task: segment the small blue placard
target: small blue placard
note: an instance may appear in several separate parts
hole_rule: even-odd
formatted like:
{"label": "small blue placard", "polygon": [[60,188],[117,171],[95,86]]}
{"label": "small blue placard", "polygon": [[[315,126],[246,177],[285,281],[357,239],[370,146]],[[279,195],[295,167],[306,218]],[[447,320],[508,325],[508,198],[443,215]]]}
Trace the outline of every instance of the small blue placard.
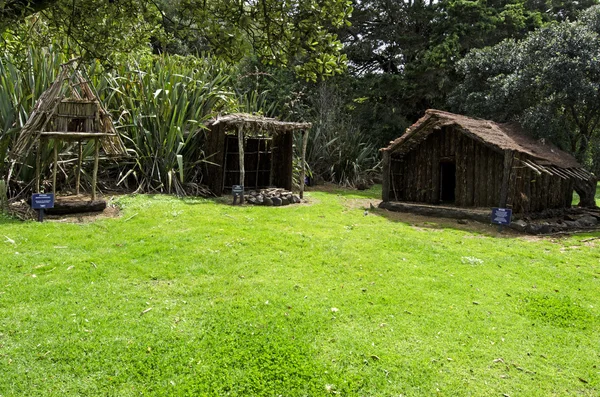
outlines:
{"label": "small blue placard", "polygon": [[492,215],[491,219],[492,223],[500,225],[508,225],[511,223],[512,211],[511,209],[499,208],[493,208],[492,211]]}
{"label": "small blue placard", "polygon": [[240,185],[233,185],[232,188],[232,194],[235,195],[242,195],[244,192],[244,186]]}
{"label": "small blue placard", "polygon": [[53,208],[54,206],[54,194],[50,193],[46,194],[34,193],[32,196],[32,209],[40,209]]}

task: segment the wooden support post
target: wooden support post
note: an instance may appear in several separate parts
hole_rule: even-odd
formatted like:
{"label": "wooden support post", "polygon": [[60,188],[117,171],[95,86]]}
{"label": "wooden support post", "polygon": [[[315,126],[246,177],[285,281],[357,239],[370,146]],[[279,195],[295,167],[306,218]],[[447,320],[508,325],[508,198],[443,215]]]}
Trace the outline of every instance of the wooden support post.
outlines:
{"label": "wooden support post", "polygon": [[81,140],[79,141],[78,142],[78,161],[76,175],[76,195],[80,195],[80,182],[81,178],[82,162],[83,153],[82,144]]}
{"label": "wooden support post", "polygon": [[390,178],[394,177],[390,174],[391,162],[391,155],[389,151],[383,151],[382,166],[382,202],[388,202],[390,197]]}
{"label": "wooden support post", "polygon": [[305,187],[306,169],[306,154],[308,138],[308,131],[302,130],[302,143],[301,164],[300,187],[300,197],[302,200]]}
{"label": "wooden support post", "polygon": [[506,150],[504,153],[504,157],[503,172],[501,189],[500,193],[499,208],[506,208],[507,204],[508,197],[510,185],[512,171],[512,167],[514,156],[514,152],[510,150]]}
{"label": "wooden support post", "polygon": [[35,192],[38,193],[40,192],[41,178],[41,159],[43,143],[43,139],[41,137],[38,141],[38,146],[36,156],[36,169],[35,180],[36,178]]}
{"label": "wooden support post", "polygon": [[95,154],[94,157],[94,164],[92,180],[92,200],[96,200],[96,196],[97,174],[98,170],[99,154],[99,148],[100,144],[98,138],[95,138],[94,141]]}
{"label": "wooden support post", "polygon": [[[243,124],[238,125],[238,151],[239,155],[240,177],[240,185],[244,186],[245,176],[245,171],[244,164],[245,160],[244,151],[243,125]],[[239,200],[242,205],[244,201],[243,193]]]}
{"label": "wooden support post", "polygon": [[52,191],[55,196],[56,194],[56,190],[57,170],[58,156],[57,139],[53,140],[53,178]]}

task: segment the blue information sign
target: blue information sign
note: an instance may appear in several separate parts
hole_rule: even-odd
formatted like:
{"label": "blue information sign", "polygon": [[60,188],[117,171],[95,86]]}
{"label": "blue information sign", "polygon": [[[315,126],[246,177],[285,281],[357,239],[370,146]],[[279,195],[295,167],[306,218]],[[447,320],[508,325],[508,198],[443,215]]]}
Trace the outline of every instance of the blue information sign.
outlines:
{"label": "blue information sign", "polygon": [[50,194],[44,194],[34,193],[32,196],[32,209],[42,209],[53,208],[54,206],[54,194],[48,193]]}
{"label": "blue information sign", "polygon": [[232,187],[233,201],[234,206],[238,201],[239,198],[239,204],[243,204],[244,198],[244,186],[242,185],[233,185]]}
{"label": "blue information sign", "polygon": [[493,208],[492,211],[492,215],[491,219],[492,223],[500,225],[508,225],[511,223],[512,211],[511,209],[499,208]]}

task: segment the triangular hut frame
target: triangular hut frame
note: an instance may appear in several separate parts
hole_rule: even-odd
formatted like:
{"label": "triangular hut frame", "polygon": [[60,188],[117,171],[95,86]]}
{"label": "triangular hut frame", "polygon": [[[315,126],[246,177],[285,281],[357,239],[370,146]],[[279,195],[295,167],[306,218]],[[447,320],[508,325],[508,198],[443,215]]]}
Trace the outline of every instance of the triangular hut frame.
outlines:
{"label": "triangular hut frame", "polygon": [[58,151],[56,143],[60,141],[78,141],[78,156],[76,176],[76,194],[79,195],[83,156],[82,141],[94,140],[94,165],[92,179],[92,190],[91,195],[92,201],[96,199],[96,191],[99,155],[100,145],[108,156],[114,157],[126,155],[126,149],[113,124],[110,115],[100,102],[88,78],[84,77],[85,72],[77,65],[77,58],[62,65],[58,76],[51,86],[38,99],[11,152],[12,159],[25,158],[34,147],[36,150],[35,192],[40,192],[41,176],[41,154],[42,150],[49,140],[54,140],[52,184],[53,193],[56,194],[56,183],[58,159]]}

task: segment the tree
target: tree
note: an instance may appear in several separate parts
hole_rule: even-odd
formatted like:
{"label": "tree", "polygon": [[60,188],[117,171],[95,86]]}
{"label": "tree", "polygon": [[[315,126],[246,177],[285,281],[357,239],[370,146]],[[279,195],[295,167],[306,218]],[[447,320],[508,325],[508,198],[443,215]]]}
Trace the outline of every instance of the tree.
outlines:
{"label": "tree", "polygon": [[115,53],[136,49],[147,48],[152,43],[156,51],[168,50],[170,42],[176,42],[197,53],[201,51],[217,55],[229,60],[238,61],[252,52],[266,63],[296,66],[298,73],[312,80],[342,72],[345,64],[345,56],[340,54],[341,45],[333,31],[345,23],[352,9],[348,0],[293,0],[284,2],[276,0],[81,0],[11,0],[0,7],[0,25],[4,30],[17,28],[25,16],[35,13],[51,34],[57,36],[69,36],[82,49],[85,56],[111,61]]}
{"label": "tree", "polygon": [[[456,63],[472,49],[494,45],[507,38],[522,38],[529,32],[552,21],[575,17],[577,12],[596,0],[586,0],[578,2],[555,0],[405,0],[401,1],[381,0],[355,0],[351,26],[342,28],[340,34],[349,62],[349,70],[356,79],[356,98],[361,101],[355,107],[365,121],[363,128],[375,129],[383,142],[402,133],[406,126],[422,115],[424,110],[431,107],[442,108],[447,107],[447,96],[462,79],[455,71]],[[369,109],[374,109],[378,112],[369,114]]]}
{"label": "tree", "polygon": [[580,21],[556,23],[533,32],[521,41],[508,40],[492,47],[473,51],[459,63],[459,71],[464,77],[464,81],[453,94],[450,101],[457,111],[498,121],[517,121],[538,137],[548,139],[574,154],[581,161],[589,163],[591,158],[590,147],[594,140],[600,139],[600,6],[595,6],[585,11]]}

